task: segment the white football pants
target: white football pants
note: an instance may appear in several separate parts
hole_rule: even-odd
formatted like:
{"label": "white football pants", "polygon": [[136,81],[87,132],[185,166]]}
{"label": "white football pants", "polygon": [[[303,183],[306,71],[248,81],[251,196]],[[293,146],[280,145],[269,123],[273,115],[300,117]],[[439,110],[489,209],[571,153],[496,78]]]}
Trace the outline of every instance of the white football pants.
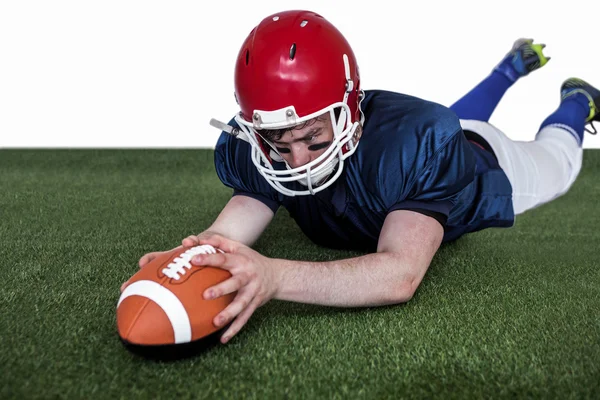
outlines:
{"label": "white football pants", "polygon": [[538,133],[534,141],[516,141],[509,138],[501,131],[490,123],[476,120],[460,120],[463,129],[472,131],[483,137],[489,144],[494,151],[501,167],[506,174],[513,188],[513,206],[516,215],[548,202],[566,193],[574,182],[581,169],[583,151],[575,137],[568,131],[562,128],[554,126],[546,126]]}

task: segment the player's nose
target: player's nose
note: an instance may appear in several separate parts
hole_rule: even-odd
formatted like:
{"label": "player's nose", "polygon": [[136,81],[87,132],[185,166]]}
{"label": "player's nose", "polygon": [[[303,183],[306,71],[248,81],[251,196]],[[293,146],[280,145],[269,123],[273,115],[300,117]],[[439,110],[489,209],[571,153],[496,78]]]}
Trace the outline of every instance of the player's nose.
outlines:
{"label": "player's nose", "polygon": [[310,155],[309,151],[298,149],[293,149],[292,151],[291,166],[293,168],[301,167],[311,161]]}

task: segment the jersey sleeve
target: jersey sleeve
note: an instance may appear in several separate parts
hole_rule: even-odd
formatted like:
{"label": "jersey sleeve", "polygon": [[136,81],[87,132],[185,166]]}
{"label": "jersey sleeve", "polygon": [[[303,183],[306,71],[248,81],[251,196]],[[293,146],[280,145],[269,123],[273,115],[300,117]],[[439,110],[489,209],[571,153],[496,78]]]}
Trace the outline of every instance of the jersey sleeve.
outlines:
{"label": "jersey sleeve", "polygon": [[[281,203],[279,193],[273,188],[268,183],[260,174],[251,160],[251,145],[244,141],[236,138],[223,131],[215,147],[214,158],[214,162],[217,175],[224,185],[233,189],[233,196],[242,195],[250,197],[262,202],[267,205],[275,214]],[[233,119],[229,124],[238,127]]]}
{"label": "jersey sleeve", "polygon": [[444,227],[452,209],[456,205],[461,193],[475,179],[476,165],[476,160],[472,150],[460,128],[454,134],[423,167],[422,172],[416,175],[407,195],[390,207],[389,212],[402,209],[415,211],[436,218]]}

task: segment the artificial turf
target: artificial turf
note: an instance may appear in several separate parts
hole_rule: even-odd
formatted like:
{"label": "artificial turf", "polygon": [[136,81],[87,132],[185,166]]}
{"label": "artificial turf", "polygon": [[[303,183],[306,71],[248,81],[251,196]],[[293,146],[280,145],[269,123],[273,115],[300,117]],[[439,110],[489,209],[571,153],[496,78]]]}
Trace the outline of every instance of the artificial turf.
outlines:
{"label": "artificial turf", "polygon": [[[232,193],[220,183],[214,171],[211,149],[94,150],[6,149],[0,152],[0,398],[206,398],[225,399],[256,398],[349,399],[372,398],[600,398],[600,261],[599,248],[600,150],[585,150],[583,170],[570,191],[561,198],[518,217],[513,229],[492,229],[465,236],[441,247],[414,298],[406,304],[376,308],[342,309],[273,300],[257,310],[244,329],[231,342],[191,358],[173,362],[148,361],[127,351],[117,338],[115,312],[120,285],[136,271],[138,258],[147,252],[174,248],[187,236],[208,227]],[[323,249],[306,239],[283,208],[254,248],[266,255],[285,258],[323,260],[352,256],[360,253]]]}

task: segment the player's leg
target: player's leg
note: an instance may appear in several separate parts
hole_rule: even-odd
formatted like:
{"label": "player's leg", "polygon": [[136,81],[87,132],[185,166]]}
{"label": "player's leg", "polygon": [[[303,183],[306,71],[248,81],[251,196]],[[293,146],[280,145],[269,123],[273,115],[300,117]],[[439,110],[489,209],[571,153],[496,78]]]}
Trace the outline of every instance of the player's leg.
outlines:
{"label": "player's leg", "polygon": [[512,48],[486,78],[450,107],[460,119],[467,119],[483,121],[488,121],[501,99],[509,88],[520,78],[545,65],[551,59],[543,54],[544,44],[533,44],[533,39],[518,39],[514,43]]}
{"label": "player's leg", "polygon": [[475,131],[487,140],[497,156],[500,165],[506,174],[513,187],[513,202],[516,214],[520,214],[528,210],[550,201],[566,193],[574,182],[581,168],[583,135],[585,131],[585,125],[594,121],[600,121],[600,91],[583,81],[576,79],[569,79],[561,86],[561,101],[559,107],[542,123],[534,141],[513,141],[491,124],[479,121],[461,121],[463,128]]}
{"label": "player's leg", "polygon": [[[594,121],[600,121],[600,91],[585,81],[577,78],[569,78],[561,85],[561,101],[559,107],[550,115],[544,120],[540,126],[538,136],[543,132],[546,127],[556,127],[567,129],[577,140],[581,146],[583,139],[584,131],[586,131],[585,125]],[[588,132],[593,134],[597,133],[592,124],[593,130]]]}

